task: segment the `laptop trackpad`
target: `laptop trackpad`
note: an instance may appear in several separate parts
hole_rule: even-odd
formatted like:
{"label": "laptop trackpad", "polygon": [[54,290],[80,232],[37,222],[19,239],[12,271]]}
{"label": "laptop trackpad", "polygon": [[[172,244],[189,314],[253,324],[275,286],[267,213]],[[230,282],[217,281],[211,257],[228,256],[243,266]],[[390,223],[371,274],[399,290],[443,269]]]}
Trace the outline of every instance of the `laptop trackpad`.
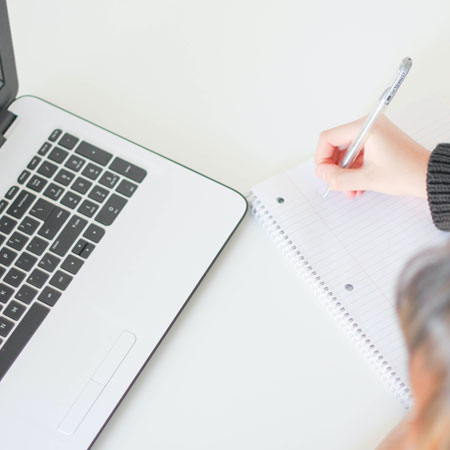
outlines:
{"label": "laptop trackpad", "polygon": [[124,331],[119,337],[113,345],[74,403],[71,407],[58,428],[58,431],[65,434],[73,434],[77,429],[114,374],[129,352],[136,340],[136,336],[132,333],[128,331]]}

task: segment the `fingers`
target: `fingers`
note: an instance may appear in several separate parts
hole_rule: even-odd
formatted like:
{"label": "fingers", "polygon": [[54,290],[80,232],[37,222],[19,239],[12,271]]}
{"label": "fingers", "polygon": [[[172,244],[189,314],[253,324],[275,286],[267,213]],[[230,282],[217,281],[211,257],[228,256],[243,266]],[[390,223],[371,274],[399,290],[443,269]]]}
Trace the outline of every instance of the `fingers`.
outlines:
{"label": "fingers", "polygon": [[355,138],[361,126],[362,119],[340,126],[324,131],[320,134],[315,156],[315,162],[317,165],[323,162],[336,162],[337,155],[341,152],[338,150],[345,150]]}
{"label": "fingers", "polygon": [[[345,169],[335,164],[321,163],[316,169],[316,174],[325,181],[332,190],[339,191],[362,191],[366,189],[366,179],[364,169]],[[358,196],[358,192],[351,192],[350,197]]]}

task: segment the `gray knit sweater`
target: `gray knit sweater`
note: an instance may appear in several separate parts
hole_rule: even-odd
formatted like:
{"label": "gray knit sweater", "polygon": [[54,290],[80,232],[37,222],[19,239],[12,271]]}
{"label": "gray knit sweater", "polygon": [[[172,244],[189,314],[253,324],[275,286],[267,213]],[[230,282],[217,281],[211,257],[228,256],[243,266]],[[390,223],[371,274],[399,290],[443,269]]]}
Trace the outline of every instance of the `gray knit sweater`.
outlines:
{"label": "gray knit sweater", "polygon": [[427,175],[427,185],[428,201],[433,221],[437,228],[446,231],[450,231],[450,144],[439,144],[433,151],[429,160]]}

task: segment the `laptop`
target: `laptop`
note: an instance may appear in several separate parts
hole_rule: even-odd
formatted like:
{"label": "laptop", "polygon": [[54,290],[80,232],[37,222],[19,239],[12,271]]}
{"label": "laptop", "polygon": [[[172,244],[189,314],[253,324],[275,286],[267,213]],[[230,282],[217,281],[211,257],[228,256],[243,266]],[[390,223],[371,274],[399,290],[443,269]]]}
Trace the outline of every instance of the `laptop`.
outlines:
{"label": "laptop", "polygon": [[16,97],[18,85],[5,0],[0,0],[0,405],[0,447],[8,450],[23,449],[46,450],[85,449],[90,447],[176,319],[248,210],[245,198],[236,191],[36,97],[28,96]]}

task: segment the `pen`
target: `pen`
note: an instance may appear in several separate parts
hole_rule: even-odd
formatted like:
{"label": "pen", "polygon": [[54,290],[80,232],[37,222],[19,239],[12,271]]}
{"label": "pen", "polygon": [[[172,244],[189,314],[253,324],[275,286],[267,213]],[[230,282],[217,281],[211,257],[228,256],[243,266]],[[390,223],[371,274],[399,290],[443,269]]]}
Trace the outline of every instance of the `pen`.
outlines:
{"label": "pen", "polygon": [[[343,168],[349,167],[355,160],[362,148],[368,135],[379,117],[385,110],[392,100],[412,66],[412,59],[406,56],[402,61],[397,75],[393,83],[389,87],[384,90],[374,111],[367,118],[358,136],[349,148],[348,148],[340,165]],[[323,197],[325,199],[332,188],[329,187]]]}

